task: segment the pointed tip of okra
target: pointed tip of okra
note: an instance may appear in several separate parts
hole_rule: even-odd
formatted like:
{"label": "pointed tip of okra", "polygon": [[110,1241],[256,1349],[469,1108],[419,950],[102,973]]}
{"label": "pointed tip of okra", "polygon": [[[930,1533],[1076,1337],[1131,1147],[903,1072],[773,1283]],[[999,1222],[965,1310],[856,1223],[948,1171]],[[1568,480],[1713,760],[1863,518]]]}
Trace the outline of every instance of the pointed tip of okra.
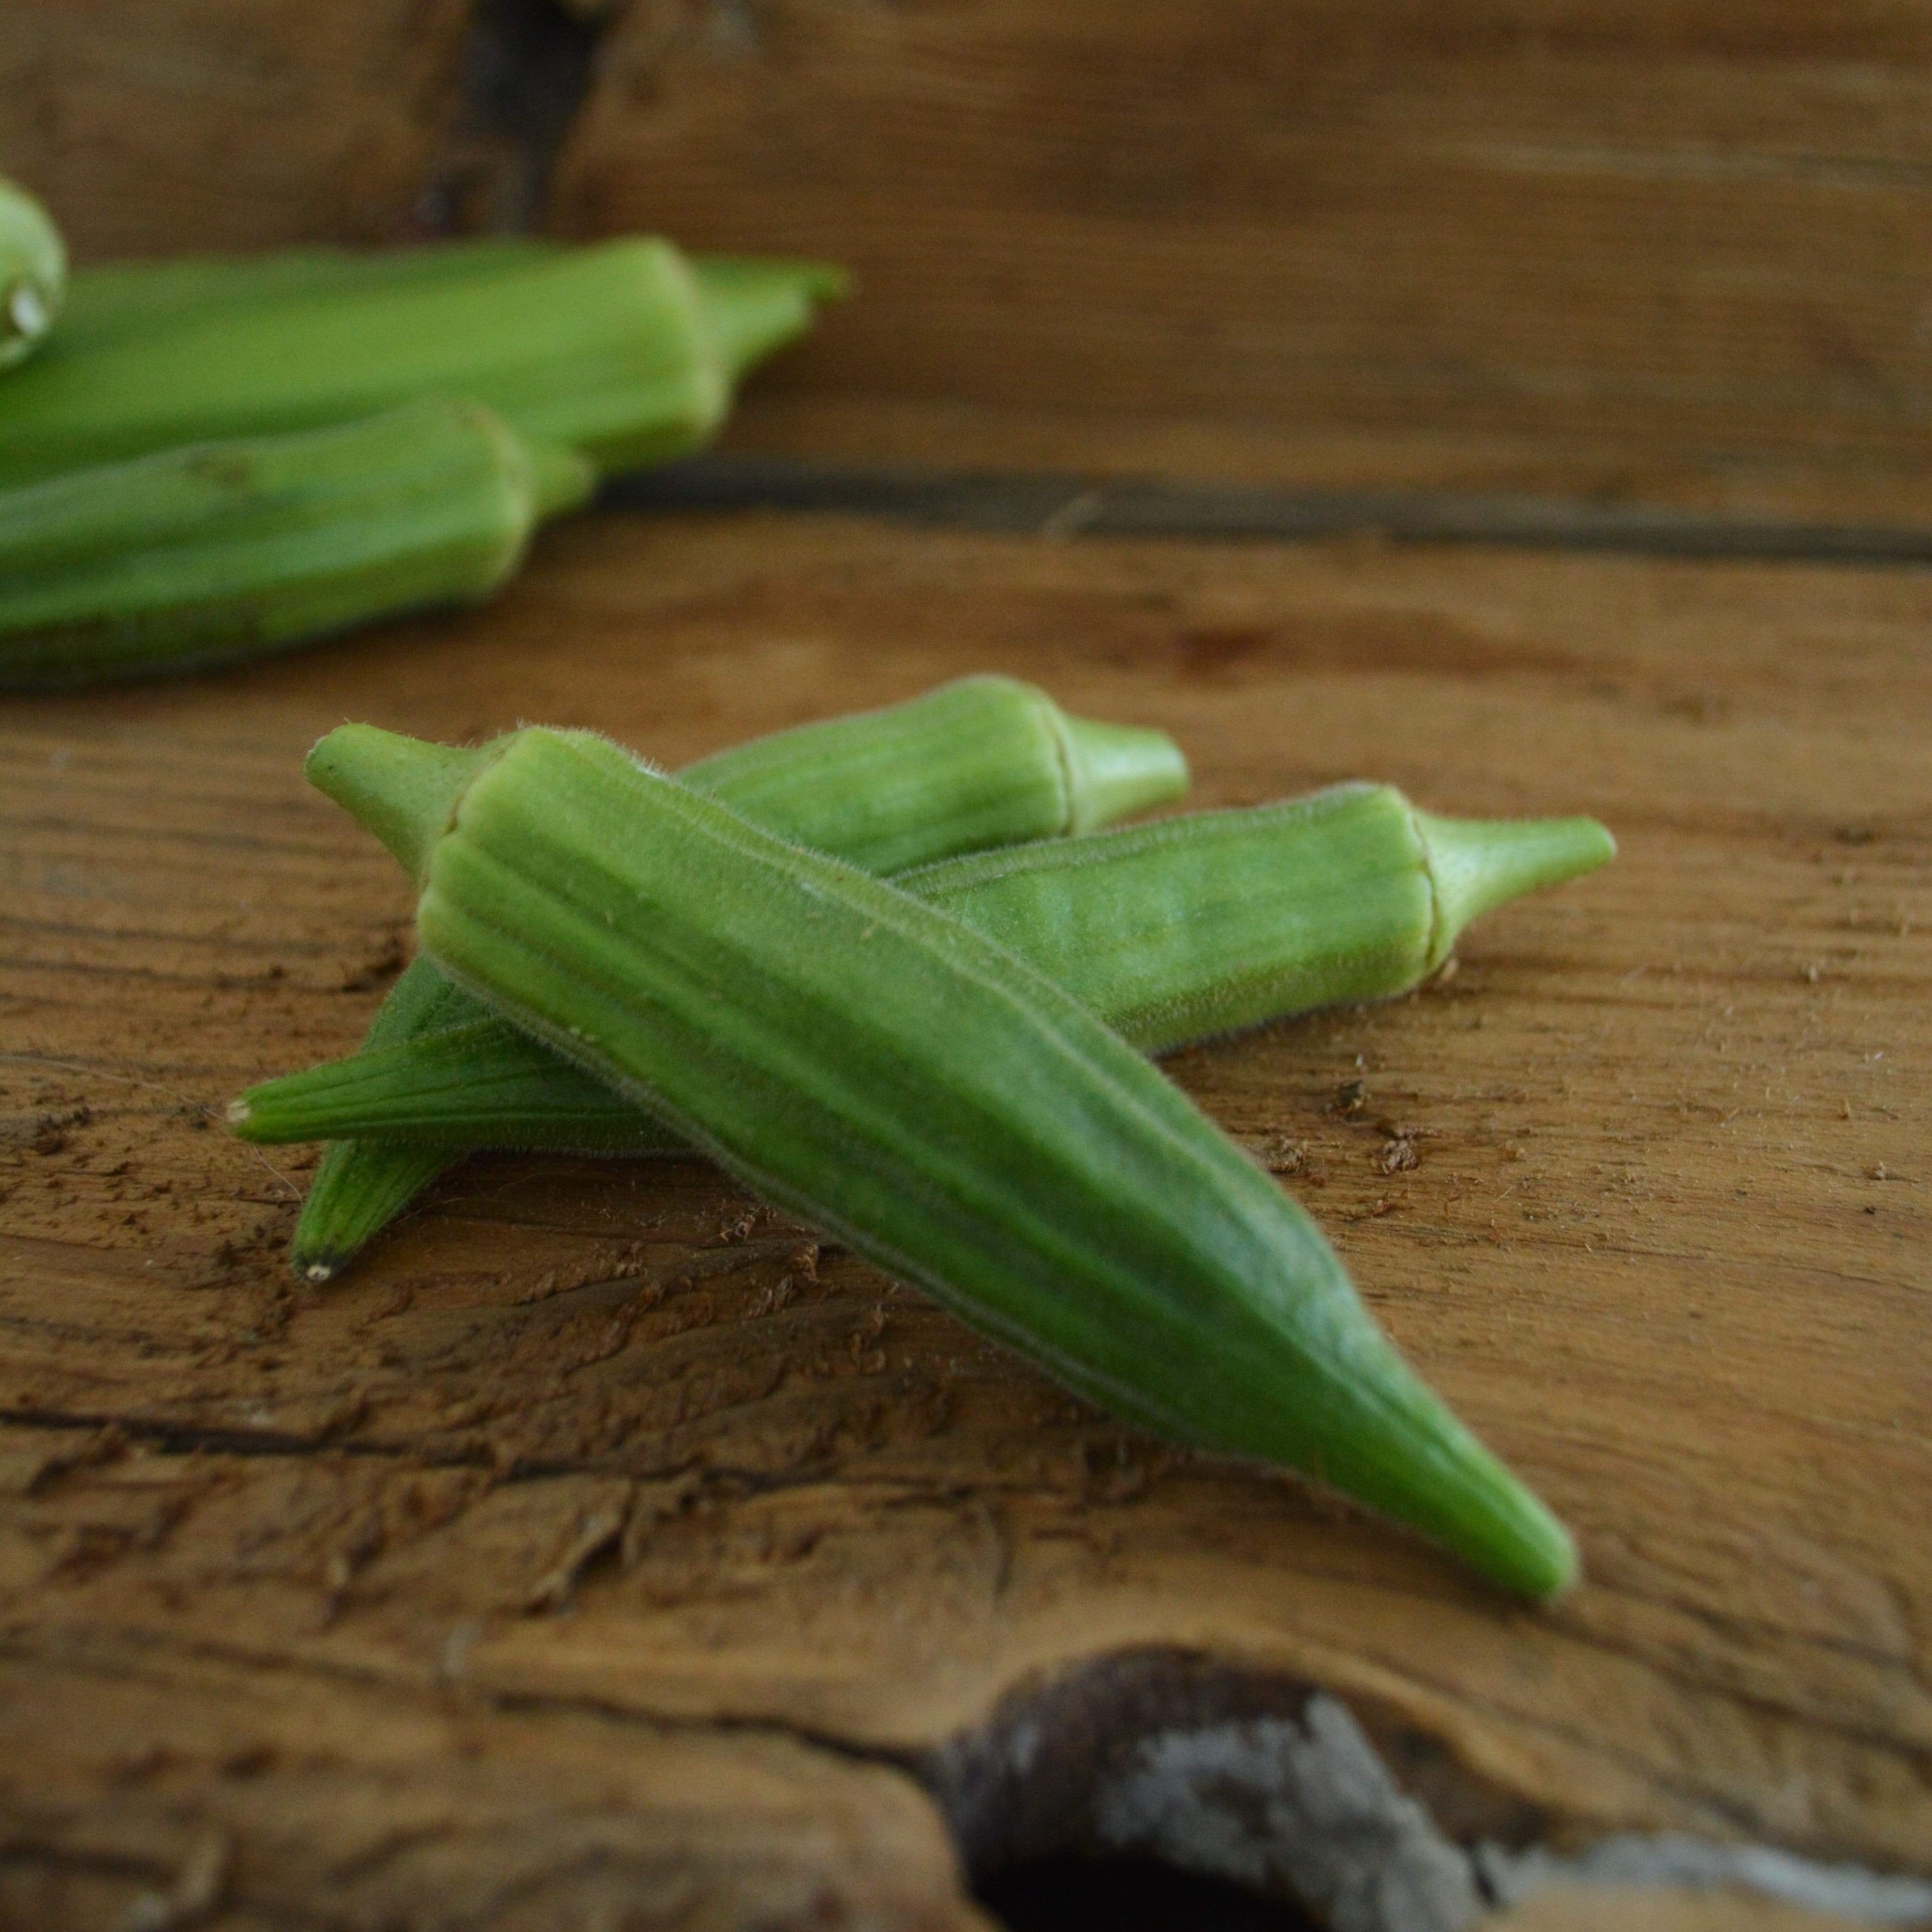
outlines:
{"label": "pointed tip of okra", "polygon": [[847,295],[850,280],[844,269],[828,262],[768,258],[697,256],[691,262],[706,316],[730,379],[734,383],[765,358],[807,332],[820,304]]}
{"label": "pointed tip of okra", "polygon": [[1477,1550],[1472,1551],[1478,1568],[1492,1581],[1516,1594],[1540,1603],[1552,1600],[1569,1590],[1579,1579],[1580,1564],[1575,1541],[1568,1528],[1526,1486],[1510,1478],[1500,1508]]}
{"label": "pointed tip of okra", "polygon": [[1474,919],[1523,894],[1594,871],[1615,855],[1616,844],[1606,828],[1591,818],[1489,820],[1448,819],[1417,810],[1413,818],[1426,853],[1436,906],[1427,966],[1432,970],[1446,959],[1462,930]]}
{"label": "pointed tip of okra", "polygon": [[1184,796],[1190,783],[1189,766],[1178,746],[1162,732],[1146,728],[1106,724],[1063,715],[1060,721],[1069,777],[1070,832],[1081,833]]}
{"label": "pointed tip of okra", "polygon": [[500,754],[500,740],[476,748],[440,746],[365,724],[349,724],[329,732],[310,750],[304,766],[309,781],[373,832],[420,884],[433,847],[449,826],[456,805],[477,772]]}
{"label": "pointed tip of okra", "polygon": [[[1496,1586],[1534,1602],[1548,1601],[1574,1585],[1580,1570],[1576,1545],[1569,1530],[1534,1491],[1396,1358],[1380,1332],[1370,1328],[1375,1343],[1355,1360],[1358,1382],[1366,1383],[1369,1400],[1307,1464],[1319,1478],[1418,1531]],[[1358,1372],[1378,1358],[1382,1366],[1364,1378]]]}

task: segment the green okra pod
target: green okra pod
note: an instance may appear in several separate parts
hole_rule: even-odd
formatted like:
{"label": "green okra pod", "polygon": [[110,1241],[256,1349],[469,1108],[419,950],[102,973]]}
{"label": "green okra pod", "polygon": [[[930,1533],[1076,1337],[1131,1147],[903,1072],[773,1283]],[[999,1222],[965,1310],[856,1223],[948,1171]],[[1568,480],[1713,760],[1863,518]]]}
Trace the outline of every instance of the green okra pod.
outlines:
{"label": "green okra pod", "polygon": [[148,338],[212,312],[296,298],[472,280],[527,268],[560,253],[560,244],[536,237],[509,235],[368,249],[320,246],[231,255],[202,255],[118,261],[77,268],[71,272],[57,346],[62,355]]}
{"label": "green okra pod", "polygon": [[745,1182],[1024,1352],[1074,1390],[1142,1424],[1204,1446],[1300,1468],[1438,1539],[1502,1586],[1543,1598],[1571,1580],[1575,1555],[1564,1530],[1407,1369],[1363,1308],[1338,1261],[1306,1216],[1148,1063],[1048,979],[964,924],[837,860],[790,844],[590,735],[526,729],[466,754],[362,734],[324,740],[316,753],[422,886],[416,921],[423,949],[450,974],[694,1140]]}
{"label": "green okra pod", "polygon": [[578,450],[604,471],[667,459],[695,448],[716,429],[728,410],[733,381],[759,341],[775,341],[770,290],[748,290],[743,326],[730,316],[731,291],[706,287],[679,250],[663,240],[634,237],[502,264],[486,274],[413,277],[187,310],[165,326],[44,358],[11,382],[0,418],[0,487],[196,442],[299,430],[352,420],[429,394],[470,398],[491,408],[530,442]]}
{"label": "green okra pod", "polygon": [[25,360],[44,340],[63,306],[67,269],[65,249],[59,232],[39,202],[16,184],[0,176],[0,370]]}
{"label": "green okra pod", "polygon": [[[1076,839],[1043,841],[940,862],[897,874],[896,886],[993,938],[1057,982],[1131,1044],[1148,1052],[1330,1004],[1385,998],[1408,989],[1440,966],[1468,921],[1513,897],[1591,871],[1614,853],[1610,835],[1591,818],[1485,822],[1441,818],[1417,810],[1393,788],[1346,784],[1285,804],[1187,816]],[[455,1148],[516,1147],[627,1154],[689,1152],[662,1123],[528,1034],[495,1018],[475,1018],[257,1086],[230,1110],[238,1133],[262,1143],[341,1136],[388,1136]]]}
{"label": "green okra pod", "polygon": [[[896,872],[962,852],[1081,832],[1170,801],[1185,792],[1188,770],[1179,751],[1162,733],[1072,717],[1038,688],[1006,677],[964,678],[898,705],[782,730],[716,754],[686,769],[681,782],[724,801],[784,837],[837,855],[870,872]],[[328,1280],[424,1186],[460,1156],[461,1150],[344,1139],[331,1145],[318,1169],[291,1244],[294,1267],[312,1282]],[[374,1050],[486,1018],[484,1010],[419,959],[406,970],[380,1011],[364,1046]],[[380,818],[387,799],[358,793],[355,762],[338,768],[319,754],[310,775],[350,808]]]}
{"label": "green okra pod", "polygon": [[[536,237],[507,235],[368,250],[320,247],[232,256],[208,256],[116,262],[78,269],[70,276],[56,350],[61,356],[149,339],[216,313],[296,298],[484,281],[557,260],[568,252],[562,244]],[[688,256],[703,309],[728,370],[736,376],[810,327],[817,304],[844,293],[848,279],[833,264],[784,258],[706,256]]]}
{"label": "green okra pod", "polygon": [[195,446],[0,493],[0,690],[54,689],[112,678],[186,671],[286,646],[380,616],[487,597],[515,571],[539,518],[581,502],[595,484],[590,465],[569,452],[526,446],[489,411],[472,404],[431,400],[335,428]]}

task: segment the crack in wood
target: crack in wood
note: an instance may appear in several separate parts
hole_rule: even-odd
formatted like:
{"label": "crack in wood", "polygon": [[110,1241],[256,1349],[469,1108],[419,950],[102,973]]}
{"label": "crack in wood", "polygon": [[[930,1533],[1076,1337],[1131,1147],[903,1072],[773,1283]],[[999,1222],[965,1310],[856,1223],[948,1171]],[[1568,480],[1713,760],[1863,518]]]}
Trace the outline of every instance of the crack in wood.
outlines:
{"label": "crack in wood", "polygon": [[1870,566],[1922,564],[1932,559],[1932,529],[1702,514],[1656,506],[1602,503],[1557,498],[1429,491],[1293,490],[1148,479],[1103,480],[1036,472],[994,474],[754,455],[709,455],[614,479],[600,496],[605,505],[668,512],[766,511],[844,514],[886,518],[926,528],[1068,538],[1159,538],[1276,542],[1365,536],[1398,544],[1465,544],[1624,554],[1678,559],[1742,559]]}
{"label": "crack in wood", "polygon": [[911,1763],[947,1816],[976,1884],[1054,1854],[1148,1856],[1294,1903],[1337,1932],[1458,1932],[1551,1885],[1725,1888],[1888,1927],[1932,1922],[1932,1882],[1803,1857],[1773,1846],[1703,1839],[1684,1833],[1614,1833],[1567,1856],[1541,1842],[1550,1821],[1484,1785],[1448,1748],[1370,1704],[1355,1709],[1318,1685],[1258,1676],[1187,1652],[1152,1651],[1095,1659],[1046,1683],[1011,1693],[991,1718]]}
{"label": "crack in wood", "polygon": [[605,23],[592,8],[556,4],[558,0],[475,0],[460,56],[457,122],[422,190],[418,213],[431,233],[531,232],[542,224],[553,166],[590,87],[595,49]]}

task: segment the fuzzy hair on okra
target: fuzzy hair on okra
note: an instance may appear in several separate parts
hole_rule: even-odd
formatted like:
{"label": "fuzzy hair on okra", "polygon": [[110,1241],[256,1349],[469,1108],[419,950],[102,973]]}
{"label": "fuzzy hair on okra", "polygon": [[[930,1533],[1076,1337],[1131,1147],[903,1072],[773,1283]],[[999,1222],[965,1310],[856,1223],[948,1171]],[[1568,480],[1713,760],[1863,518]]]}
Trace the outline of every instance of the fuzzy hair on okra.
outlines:
{"label": "fuzzy hair on okra", "polygon": [[336,747],[370,822],[420,883],[417,926],[423,949],[452,977],[692,1140],[746,1183],[1033,1358],[1070,1388],[1133,1420],[1204,1447],[1298,1468],[1435,1538],[1502,1586],[1541,1598],[1573,1580],[1575,1552],[1562,1525],[1444,1408],[1382,1337],[1314,1224],[1144,1059],[1035,969],[964,924],[837,860],[788,843],[593,736],[527,728],[469,754],[362,735]]}

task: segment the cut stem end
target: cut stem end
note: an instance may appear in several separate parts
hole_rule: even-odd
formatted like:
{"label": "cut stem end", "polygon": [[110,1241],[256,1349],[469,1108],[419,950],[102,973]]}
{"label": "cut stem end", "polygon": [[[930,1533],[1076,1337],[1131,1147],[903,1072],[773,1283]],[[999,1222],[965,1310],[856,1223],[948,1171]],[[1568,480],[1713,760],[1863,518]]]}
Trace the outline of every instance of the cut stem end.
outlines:
{"label": "cut stem end", "polygon": [[1474,919],[1524,894],[1593,872],[1615,855],[1616,842],[1605,826],[1590,818],[1485,821],[1445,818],[1418,810],[1413,814],[1435,893],[1435,912],[1426,970],[1433,970],[1447,958],[1461,932]]}
{"label": "cut stem end", "polygon": [[1071,833],[1082,833],[1180,798],[1188,789],[1190,775],[1185,758],[1174,742],[1157,730],[1108,724],[1075,717],[1063,718],[1063,742],[1069,769]]}
{"label": "cut stem end", "polygon": [[502,740],[474,748],[434,745],[369,725],[350,724],[327,734],[309,753],[304,770],[309,781],[373,832],[420,886],[434,844],[450,826],[457,804],[477,773],[501,754]]}

